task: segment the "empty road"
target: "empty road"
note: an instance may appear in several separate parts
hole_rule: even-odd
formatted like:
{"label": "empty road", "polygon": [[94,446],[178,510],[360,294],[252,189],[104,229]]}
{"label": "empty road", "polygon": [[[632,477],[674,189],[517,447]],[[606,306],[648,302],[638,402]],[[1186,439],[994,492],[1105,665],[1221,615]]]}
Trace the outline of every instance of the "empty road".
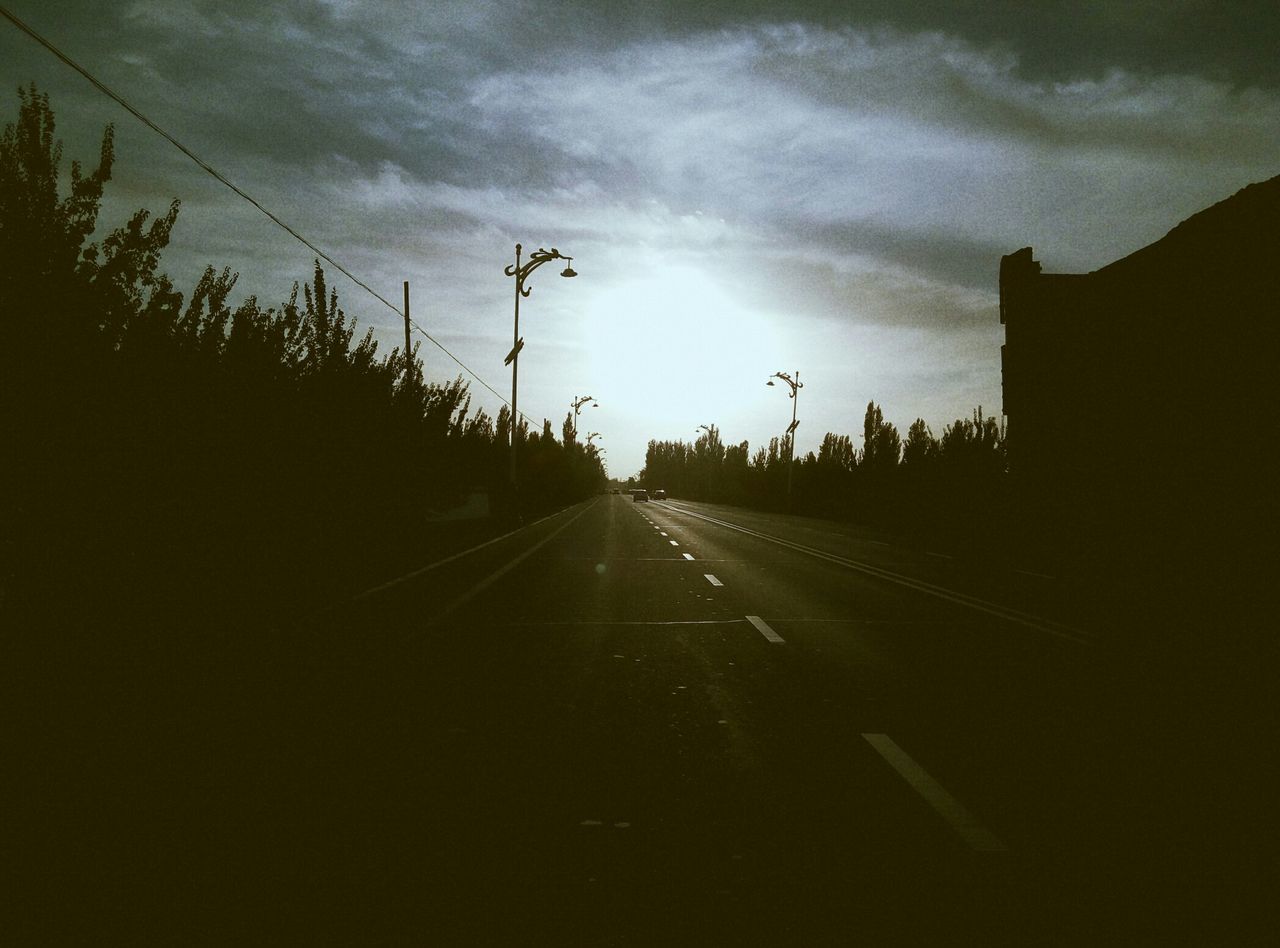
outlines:
{"label": "empty road", "polygon": [[1102,943],[1129,940],[1215,904],[1216,893],[1186,883],[1178,844],[1194,814],[1163,803],[1140,733],[1142,699],[1076,591],[1030,564],[978,568],[945,551],[906,548],[848,526],[681,501],[634,503],[627,495],[603,495],[398,580],[279,634],[220,708],[224,749],[201,771],[190,807],[175,817],[179,846],[156,842],[148,867],[162,871],[155,897],[184,907],[193,931],[242,942],[318,934],[349,942],[592,944]]}

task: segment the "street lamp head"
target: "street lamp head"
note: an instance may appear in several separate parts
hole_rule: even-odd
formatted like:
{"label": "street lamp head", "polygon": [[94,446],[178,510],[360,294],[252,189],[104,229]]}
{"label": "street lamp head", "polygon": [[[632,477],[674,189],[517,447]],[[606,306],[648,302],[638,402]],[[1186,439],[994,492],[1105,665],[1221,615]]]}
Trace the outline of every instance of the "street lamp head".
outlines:
{"label": "street lamp head", "polygon": [[771,379],[766,382],[766,386],[772,387],[776,384]]}
{"label": "street lamp head", "polygon": [[577,277],[577,273],[572,268],[571,264],[572,258],[570,257],[566,257],[566,262],[567,261],[565,269],[562,271],[561,276],[567,278]]}

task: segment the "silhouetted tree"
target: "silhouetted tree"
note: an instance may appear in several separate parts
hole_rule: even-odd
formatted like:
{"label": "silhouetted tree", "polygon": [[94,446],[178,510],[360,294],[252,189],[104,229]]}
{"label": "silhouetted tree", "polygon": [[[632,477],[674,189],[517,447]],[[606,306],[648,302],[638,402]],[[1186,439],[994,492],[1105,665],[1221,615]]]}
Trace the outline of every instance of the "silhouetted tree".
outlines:
{"label": "silhouetted tree", "polygon": [[[141,210],[97,244],[85,244],[98,226],[98,209],[114,158],[111,129],[103,135],[98,167],[87,175],[73,162],[68,196],[58,191],[61,154],[49,101],[33,88],[20,90],[18,119],[0,133],[0,432],[7,450],[0,495],[5,601],[41,602],[42,576],[68,575],[96,585],[91,596],[59,594],[56,601],[93,603],[100,613],[145,587],[166,589],[175,608],[203,595],[210,605],[199,614],[302,593],[335,597],[335,575],[352,584],[363,582],[415,547],[428,518],[477,486],[507,495],[511,414],[504,405],[496,420],[471,410],[466,382],[425,383],[416,349],[381,355],[369,329],[360,336],[318,263],[282,306],[263,308],[255,297],[232,306],[237,273],[207,267],[186,302],[157,267],[178,211],[177,202],[157,221]],[[520,504],[527,513],[569,503],[595,489],[603,472],[598,458],[557,444],[548,427],[531,437],[522,419],[515,436],[523,442]],[[161,608],[161,597],[137,596],[130,604],[140,622],[140,607]]]}
{"label": "silhouetted tree", "polygon": [[902,450],[902,463],[906,468],[917,469],[936,461],[940,447],[923,419],[917,418],[908,429],[908,434]]}
{"label": "silhouetted tree", "polygon": [[864,445],[859,463],[871,470],[877,470],[896,467],[899,462],[901,443],[897,430],[892,424],[884,421],[881,408],[872,401],[868,403],[864,419]]}
{"label": "silhouetted tree", "polygon": [[993,475],[1003,472],[1005,465],[1004,441],[998,424],[993,417],[984,417],[980,405],[969,419],[959,419],[945,428],[939,444],[939,457],[950,470],[968,475]]}

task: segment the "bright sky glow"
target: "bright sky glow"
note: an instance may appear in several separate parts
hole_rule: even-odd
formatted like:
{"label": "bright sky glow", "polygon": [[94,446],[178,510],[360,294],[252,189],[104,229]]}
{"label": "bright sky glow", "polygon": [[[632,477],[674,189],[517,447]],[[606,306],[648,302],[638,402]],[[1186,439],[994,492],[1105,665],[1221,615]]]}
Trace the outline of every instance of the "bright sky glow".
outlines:
{"label": "bright sky glow", "polygon": [[584,351],[590,388],[602,401],[597,425],[610,429],[610,439],[693,439],[696,427],[738,414],[758,403],[764,381],[772,374],[779,349],[779,331],[767,315],[738,306],[722,288],[695,268],[677,263],[657,266],[642,276],[620,282],[593,295],[585,307]]}
{"label": "bright sky glow", "polygon": [[[472,383],[473,404],[494,416],[510,391],[512,284],[503,274],[517,243],[571,253],[580,278],[561,281],[548,264],[521,312],[520,410],[557,432],[574,394],[598,396],[588,430],[601,431],[611,473],[625,477],[641,468],[648,439],[692,439],[699,424],[717,424],[725,441],[762,446],[791,420],[788,399],[763,381],[775,371],[802,372],[798,451],[814,450],[827,430],[859,438],[864,408],[873,398],[901,432],[920,416],[936,431],[977,407],[1000,411],[999,256],[1031,244],[1049,272],[1091,271],[1158,239],[1181,220],[1280,168],[1280,7],[1271,0],[1180,0],[1162,21],[1152,5],[1067,0],[768,2],[606,4],[565,0],[517,4],[465,0],[412,4],[367,0],[265,4],[255,0],[7,1],[7,7],[397,305],[403,280],[411,281],[414,317],[501,394]],[[102,216],[114,228],[139,206],[161,212],[175,196],[184,202],[163,267],[185,293],[206,264],[240,272],[239,294],[278,304],[311,272],[312,255],[5,21],[0,23],[0,79],[9,91],[33,81],[52,98],[65,159],[93,160],[103,125],[115,123],[117,164]],[[397,316],[333,273],[342,304],[389,351],[404,339]],[[461,370],[424,340],[427,378],[449,380]],[[17,97],[0,100],[0,122],[13,120]]]}

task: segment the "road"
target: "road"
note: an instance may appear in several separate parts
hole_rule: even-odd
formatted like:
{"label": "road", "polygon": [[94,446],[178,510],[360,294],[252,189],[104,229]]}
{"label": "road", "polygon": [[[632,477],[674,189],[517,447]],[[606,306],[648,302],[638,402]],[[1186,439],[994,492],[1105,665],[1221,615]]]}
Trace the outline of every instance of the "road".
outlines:
{"label": "road", "polygon": [[1158,776],[1145,759],[1133,682],[1066,582],[1029,568],[979,569],[934,550],[903,548],[848,526],[679,501],[643,503],[607,494],[414,573],[287,631],[243,670],[219,728],[231,750],[208,767],[184,820],[182,847],[157,847],[158,899],[185,906],[184,921],[214,942],[296,941],[303,932],[345,943],[554,944],[1145,943],[1144,935],[1183,919],[1220,926],[1220,891],[1184,884],[1168,807],[1156,802]]}

